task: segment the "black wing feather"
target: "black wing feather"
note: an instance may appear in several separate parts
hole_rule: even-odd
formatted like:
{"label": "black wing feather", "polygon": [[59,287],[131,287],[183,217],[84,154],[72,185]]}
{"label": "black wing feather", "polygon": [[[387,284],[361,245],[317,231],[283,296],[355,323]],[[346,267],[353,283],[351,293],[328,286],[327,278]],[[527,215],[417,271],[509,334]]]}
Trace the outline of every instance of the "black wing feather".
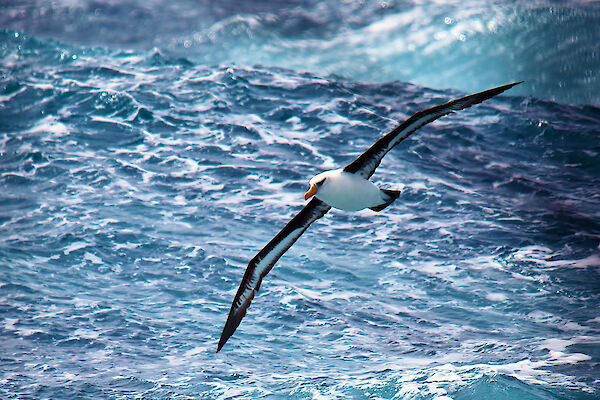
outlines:
{"label": "black wing feather", "polygon": [[418,129],[423,126],[443,116],[451,113],[455,111],[467,108],[491,98],[518,84],[522,83],[522,81],[501,86],[453,100],[446,103],[423,110],[418,112],[384,136],[382,137],[356,159],[345,167],[344,171],[351,173],[358,174],[366,179],[370,178],[375,171],[384,156],[396,145],[405,139]]}
{"label": "black wing feather", "polygon": [[249,263],[232,304],[228,317],[220,338],[217,353],[233,334],[239,325],[261,284],[262,280],[269,272],[278,260],[294,243],[312,223],[327,213],[331,207],[314,197],[296,216],[289,221],[286,225]]}

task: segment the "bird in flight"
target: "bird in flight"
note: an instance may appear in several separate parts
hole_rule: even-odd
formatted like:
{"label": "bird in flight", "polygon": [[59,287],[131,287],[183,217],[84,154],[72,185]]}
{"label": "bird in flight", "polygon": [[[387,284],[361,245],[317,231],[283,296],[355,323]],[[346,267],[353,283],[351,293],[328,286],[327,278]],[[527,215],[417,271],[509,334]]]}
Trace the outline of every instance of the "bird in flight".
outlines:
{"label": "bird in flight", "polygon": [[262,281],[282,255],[288,250],[312,223],[326,214],[332,207],[349,211],[355,211],[369,208],[375,211],[381,211],[399,197],[400,191],[380,189],[369,180],[384,157],[391,149],[421,127],[443,116],[485,101],[521,83],[522,81],[497,87],[456,99],[418,112],[378,140],[356,159],[343,168],[324,172],[313,177],[309,183],[310,187],[304,196],[305,200],[312,198],[308,204],[261,250],[250,260],[234,299],[217,347],[218,353],[238,327],[260,286]]}

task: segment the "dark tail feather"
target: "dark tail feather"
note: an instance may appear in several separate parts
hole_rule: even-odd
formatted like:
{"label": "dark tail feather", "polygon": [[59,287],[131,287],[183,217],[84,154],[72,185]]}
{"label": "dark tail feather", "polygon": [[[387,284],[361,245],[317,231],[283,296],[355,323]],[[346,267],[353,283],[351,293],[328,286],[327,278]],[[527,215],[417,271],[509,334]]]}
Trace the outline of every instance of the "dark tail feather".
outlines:
{"label": "dark tail feather", "polygon": [[369,207],[372,210],[378,212],[383,210],[384,209],[396,200],[400,195],[401,191],[397,190],[395,190],[381,189],[381,191],[385,193],[386,202],[380,205]]}

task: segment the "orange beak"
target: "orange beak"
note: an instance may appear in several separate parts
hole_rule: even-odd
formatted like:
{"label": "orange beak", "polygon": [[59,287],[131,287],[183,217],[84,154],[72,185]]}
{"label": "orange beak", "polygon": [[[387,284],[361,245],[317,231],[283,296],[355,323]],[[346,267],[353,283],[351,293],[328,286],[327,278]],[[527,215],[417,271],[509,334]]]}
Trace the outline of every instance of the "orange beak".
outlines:
{"label": "orange beak", "polygon": [[304,198],[306,200],[307,200],[315,194],[317,193],[317,190],[316,185],[312,184],[310,187],[310,189],[305,193]]}

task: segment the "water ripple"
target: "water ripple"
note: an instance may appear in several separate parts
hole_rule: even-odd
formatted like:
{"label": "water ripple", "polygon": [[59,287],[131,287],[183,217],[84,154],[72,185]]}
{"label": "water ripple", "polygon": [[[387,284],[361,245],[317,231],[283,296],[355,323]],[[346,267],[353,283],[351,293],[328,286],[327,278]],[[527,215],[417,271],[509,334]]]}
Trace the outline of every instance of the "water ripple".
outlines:
{"label": "water ripple", "polygon": [[[430,125],[389,154],[373,178],[380,186],[404,190],[400,199],[384,213],[335,211],[313,225],[272,271],[227,351],[214,356],[215,342],[247,262],[300,207],[309,176],[350,161],[381,134],[412,113],[461,94],[454,90],[432,90],[404,82],[366,83],[271,67],[228,65],[203,66],[170,59],[158,50],[112,53],[105,49],[74,51],[79,57],[62,60],[55,57],[75,50],[39,39],[8,37],[4,31],[4,59],[0,87],[0,329],[3,372],[0,393],[25,398],[186,398],[271,397],[322,398],[472,398],[502,392],[514,397],[591,398],[597,394],[598,290],[600,218],[598,143],[600,112],[596,107],[568,105],[518,96],[503,96]],[[367,23],[364,30],[387,30],[385,18],[379,25]],[[251,31],[256,28],[253,20],[237,22]]]}

